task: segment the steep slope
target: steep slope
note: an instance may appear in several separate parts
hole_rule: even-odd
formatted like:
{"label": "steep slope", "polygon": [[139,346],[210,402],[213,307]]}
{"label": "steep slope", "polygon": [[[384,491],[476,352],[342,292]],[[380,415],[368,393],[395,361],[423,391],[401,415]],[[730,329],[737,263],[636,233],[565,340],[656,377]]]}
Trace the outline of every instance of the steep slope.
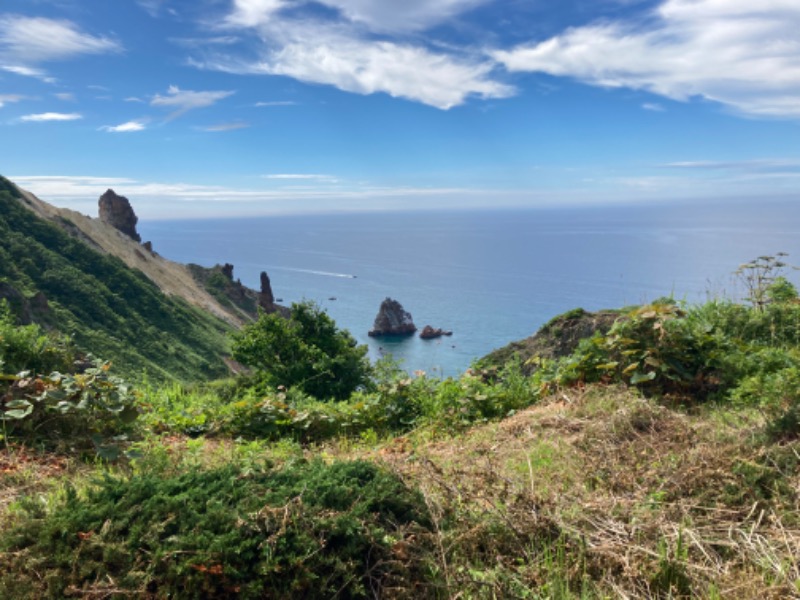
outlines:
{"label": "steep slope", "polygon": [[164,294],[181,298],[190,304],[210,313],[237,327],[249,319],[241,311],[224,306],[199,283],[187,266],[167,260],[156,253],[149,251],[140,244],[111,226],[98,219],[88,217],[78,212],[53,206],[41,200],[31,193],[16,187],[6,180],[6,189],[15,190],[11,193],[19,198],[24,206],[40,217],[53,223],[72,236],[83,241],[98,251],[117,257],[129,267],[140,271],[157,286]]}
{"label": "steep slope", "polygon": [[228,371],[224,360],[228,333],[238,321],[195,282],[187,268],[148,254],[141,246],[106,225],[73,212],[56,209],[22,191],[0,176],[0,287],[10,299],[37,321],[71,335],[82,349],[116,362],[116,370],[133,376],[146,372],[151,378],[192,380],[222,376]]}

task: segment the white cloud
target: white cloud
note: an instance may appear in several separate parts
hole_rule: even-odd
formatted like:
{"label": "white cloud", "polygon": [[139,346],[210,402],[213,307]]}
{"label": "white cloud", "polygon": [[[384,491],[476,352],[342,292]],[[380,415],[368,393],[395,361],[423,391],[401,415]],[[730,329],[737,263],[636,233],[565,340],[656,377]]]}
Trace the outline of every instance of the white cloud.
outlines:
{"label": "white cloud", "polygon": [[212,132],[222,132],[248,128],[250,127],[250,124],[245,122],[232,122],[228,123],[222,123],[201,128],[203,131]]}
{"label": "white cloud", "polygon": [[607,22],[569,29],[560,35],[544,41],[519,46],[509,51],[496,51],[492,55],[510,71],[547,73],[552,75],[572,77],[592,85],[641,89],[677,100],[685,101],[697,96],[719,102],[752,116],[800,117],[800,38],[796,35],[800,25],[800,3],[794,0],[667,0],[656,9],[647,25],[636,22]]}
{"label": "white cloud", "polygon": [[664,106],[660,104],[656,103],[644,103],[641,107],[645,110],[653,112],[664,112],[665,110]]}
{"label": "white cloud", "polygon": [[125,178],[89,176],[36,176],[10,175],[9,179],[48,202],[90,214],[96,214],[98,197],[111,187],[118,193],[130,199],[141,219],[246,215],[278,213],[294,213],[328,211],[373,210],[451,206],[465,207],[485,205],[485,198],[491,198],[495,206],[507,203],[531,202],[531,191],[526,191],[523,195],[505,190],[489,190],[458,188],[393,187],[360,185],[345,189],[331,187],[273,188],[268,189],[236,188],[185,183],[147,182]]}
{"label": "white cloud", "polygon": [[74,102],[76,101],[76,96],[72,93],[64,92],[62,93],[55,93],[54,96],[58,99],[63,101]]}
{"label": "white cloud", "polygon": [[35,78],[47,83],[53,84],[57,81],[55,78],[48,76],[46,72],[40,69],[19,65],[14,65],[4,64],[0,66],[0,70],[12,73],[17,75]]}
{"label": "white cloud", "polygon": [[390,32],[398,32],[421,31],[449,20],[459,14],[483,4],[487,4],[490,0],[329,0],[317,0],[322,4],[338,9],[349,20],[363,24],[373,31]]}
{"label": "white cloud", "polygon": [[233,95],[235,91],[200,91],[182,90],[175,86],[169,86],[167,96],[155,95],[151,101],[150,105],[177,109],[168,118],[175,118],[193,109],[208,107],[213,105],[219,101]]}
{"label": "white cloud", "polygon": [[278,174],[269,174],[261,176],[264,179],[282,182],[301,182],[321,184],[336,184],[341,182],[337,177],[331,175],[323,174],[291,173],[280,173]]}
{"label": "white cloud", "polygon": [[144,100],[137,97],[128,97],[123,100],[126,102],[144,103],[145,102]]}
{"label": "white cloud", "polygon": [[109,132],[116,133],[136,132],[144,130],[146,127],[144,123],[140,121],[134,120],[115,126],[104,126],[99,129]]}
{"label": "white cloud", "polygon": [[318,0],[315,2],[334,9],[337,13],[323,15],[295,10],[311,3],[303,0],[234,0],[232,10],[223,20],[224,28],[252,30],[260,38],[262,46],[256,53],[257,58],[210,53],[199,59],[190,59],[189,64],[197,67],[241,74],[281,75],[309,83],[330,85],[344,91],[362,94],[383,93],[445,109],[462,104],[470,97],[501,98],[513,95],[515,88],[495,80],[495,64],[481,52],[444,46],[435,49],[421,41],[411,42],[394,34],[422,31],[489,0]]}
{"label": "white cloud", "polygon": [[76,24],[66,20],[57,20],[39,17],[29,17],[17,15],[0,15],[0,56],[10,58],[25,65],[50,60],[59,60],[85,54],[97,54],[120,51],[121,47],[117,42],[105,37],[95,37],[80,30]]}
{"label": "white cloud", "polygon": [[267,49],[261,60],[256,62],[226,58],[194,62],[196,66],[235,73],[248,74],[283,75],[306,82],[332,85],[344,91],[367,95],[380,92],[419,102],[442,109],[448,109],[464,103],[469,97],[500,98],[511,96],[514,92],[513,88],[492,79],[493,64],[484,60],[433,52],[423,47],[387,41],[374,41],[359,38],[326,26],[310,25],[302,26],[294,25],[264,36],[272,43],[278,41],[278,46]]}
{"label": "white cloud", "polygon": [[234,0],[233,5],[233,10],[226,19],[228,25],[239,27],[253,27],[264,24],[270,21],[273,15],[282,9],[288,3],[284,0]]}
{"label": "white cloud", "polygon": [[70,121],[82,119],[82,115],[78,113],[66,113],[46,112],[48,113],[31,114],[20,117],[20,120],[24,122],[37,122],[60,121]]}
{"label": "white cloud", "polygon": [[292,101],[261,101],[256,103],[252,106],[257,107],[269,107],[290,106],[294,106],[299,103]]}
{"label": "white cloud", "polygon": [[24,99],[24,96],[20,95],[12,94],[0,94],[0,109],[7,103],[15,103],[20,101]]}

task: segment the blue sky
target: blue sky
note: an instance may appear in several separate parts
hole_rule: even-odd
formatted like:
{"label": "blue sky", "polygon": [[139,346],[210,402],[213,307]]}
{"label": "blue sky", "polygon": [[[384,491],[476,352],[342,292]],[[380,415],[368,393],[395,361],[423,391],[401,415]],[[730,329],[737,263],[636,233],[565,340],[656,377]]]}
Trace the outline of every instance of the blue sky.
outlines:
{"label": "blue sky", "polygon": [[0,172],[49,201],[94,215],[97,198],[108,186],[129,197],[144,219],[364,210],[537,206],[579,206],[623,202],[796,199],[800,172],[800,2],[792,0],[214,0],[2,0],[0,18]]}

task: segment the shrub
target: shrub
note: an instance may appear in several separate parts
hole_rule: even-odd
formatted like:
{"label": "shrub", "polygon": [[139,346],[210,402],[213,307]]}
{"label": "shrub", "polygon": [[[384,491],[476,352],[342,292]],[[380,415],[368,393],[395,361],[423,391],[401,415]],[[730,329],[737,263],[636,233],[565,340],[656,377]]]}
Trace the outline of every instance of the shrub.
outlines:
{"label": "shrub", "polygon": [[[0,374],[13,375],[26,369],[35,373],[46,373],[56,370],[66,370],[70,368],[75,357],[75,352],[70,339],[63,336],[50,335],[43,331],[40,326],[34,324],[25,326],[17,325],[7,302],[3,299],[0,303]],[[0,392],[2,392],[2,382],[0,382]]]}
{"label": "shrub", "polygon": [[256,598],[356,598],[380,596],[384,587],[421,585],[424,577],[418,561],[406,551],[406,540],[428,527],[425,504],[420,495],[404,486],[396,477],[367,462],[325,464],[319,461],[291,465],[280,471],[245,474],[233,466],[166,477],[149,475],[124,479],[108,478],[83,498],[71,490],[61,505],[44,515],[42,505],[29,501],[20,522],[4,539],[7,552],[0,560],[0,596],[17,598],[62,597],[66,595],[138,595],[151,597]]}
{"label": "shrub", "polygon": [[236,360],[256,369],[274,386],[296,387],[306,393],[319,399],[345,399],[358,388],[368,383],[371,370],[365,346],[359,346],[349,332],[338,329],[333,319],[312,302],[293,303],[288,320],[278,314],[262,314],[256,322],[247,326],[233,335],[233,355]]}

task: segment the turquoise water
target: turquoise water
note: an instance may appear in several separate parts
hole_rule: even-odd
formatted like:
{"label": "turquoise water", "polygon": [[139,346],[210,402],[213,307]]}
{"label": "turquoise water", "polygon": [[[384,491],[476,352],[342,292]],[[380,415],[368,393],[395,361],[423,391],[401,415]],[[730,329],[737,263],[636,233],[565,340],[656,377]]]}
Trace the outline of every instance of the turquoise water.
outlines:
{"label": "turquoise water", "polygon": [[[264,217],[245,219],[142,222],[138,226],[144,240],[153,240],[155,251],[173,260],[206,265],[228,262],[235,266],[234,276],[250,287],[257,288],[261,269],[269,273],[275,294],[285,305],[305,298],[315,300],[363,344],[368,344],[373,359],[390,351],[410,371],[419,369],[445,376],[461,373],[476,358],[511,341],[527,337],[552,316],[578,306],[591,310],[646,302],[667,294],[696,303],[710,296],[734,296],[739,292],[731,275],[738,265],[760,255],[782,251],[800,263],[800,210],[791,202],[776,203],[684,204],[595,209],[352,214]],[[382,300],[388,296],[399,300],[421,328],[427,324],[455,331],[453,336],[431,341],[374,339],[367,336]]]}

